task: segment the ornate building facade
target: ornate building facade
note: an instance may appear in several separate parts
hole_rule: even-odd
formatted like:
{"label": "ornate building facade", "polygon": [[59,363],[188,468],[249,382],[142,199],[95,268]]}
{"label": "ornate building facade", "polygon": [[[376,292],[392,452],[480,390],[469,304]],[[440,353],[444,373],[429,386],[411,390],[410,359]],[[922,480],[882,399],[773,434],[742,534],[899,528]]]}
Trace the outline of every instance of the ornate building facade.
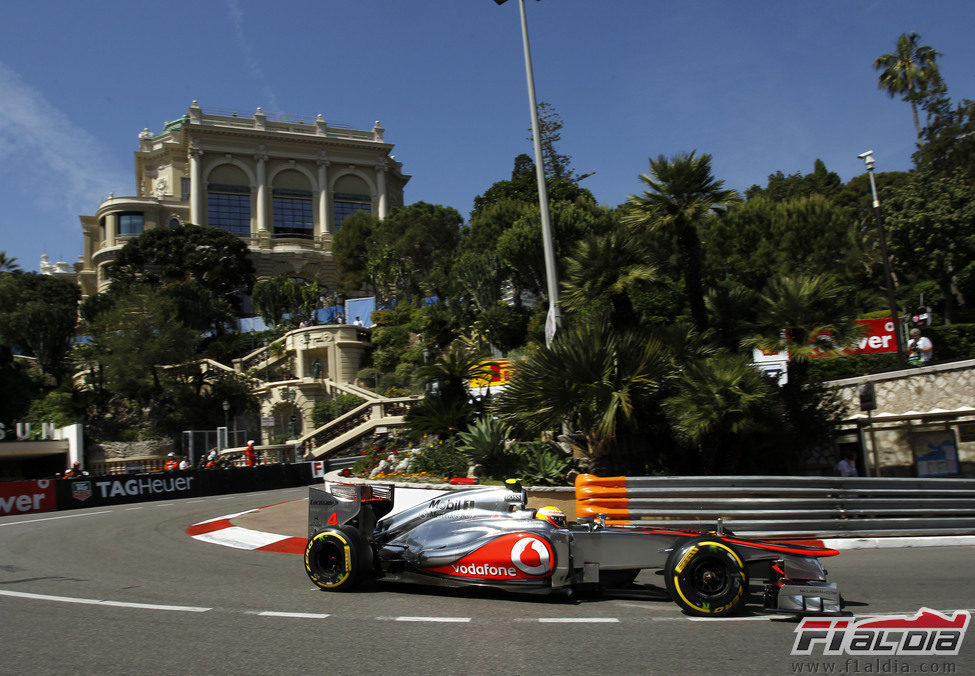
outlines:
{"label": "ornate building facade", "polygon": [[205,112],[195,101],[181,118],[165,123],[160,133],[141,131],[135,159],[136,195],[119,197],[110,194],[93,215],[83,215],[84,247],[77,273],[83,297],[105,289],[108,283],[106,267],[125,243],[148,229],[190,223],[222,228],[246,240],[259,278],[282,274],[307,280],[316,279],[334,289],[337,273],[332,254],[332,238],[346,216],[363,209],[383,219],[391,208],[403,205],[403,190],[410,177],[403,174],[378,121],[369,131],[330,125],[319,115],[314,121],[273,119],[258,109],[251,117]]}

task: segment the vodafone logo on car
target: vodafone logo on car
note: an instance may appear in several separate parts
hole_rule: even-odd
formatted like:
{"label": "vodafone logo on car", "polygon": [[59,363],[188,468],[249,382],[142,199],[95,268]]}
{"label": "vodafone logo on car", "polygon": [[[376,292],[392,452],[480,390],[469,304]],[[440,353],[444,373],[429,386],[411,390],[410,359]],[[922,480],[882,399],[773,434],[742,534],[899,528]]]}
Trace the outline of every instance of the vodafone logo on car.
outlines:
{"label": "vodafone logo on car", "polygon": [[545,539],[529,533],[512,533],[498,537],[459,560],[449,565],[429,569],[430,571],[457,577],[473,578],[489,580],[513,580],[537,578],[550,575],[553,565],[553,555],[551,546]]}
{"label": "vodafone logo on car", "polygon": [[548,543],[534,536],[528,536],[520,539],[511,549],[511,561],[521,572],[532,576],[543,575],[549,572],[551,568],[551,558]]}

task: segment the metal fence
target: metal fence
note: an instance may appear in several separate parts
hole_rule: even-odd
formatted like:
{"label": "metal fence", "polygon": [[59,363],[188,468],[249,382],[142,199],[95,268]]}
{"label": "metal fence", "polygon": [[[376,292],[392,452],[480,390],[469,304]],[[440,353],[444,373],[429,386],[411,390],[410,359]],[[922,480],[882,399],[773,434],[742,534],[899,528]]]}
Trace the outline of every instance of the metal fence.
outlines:
{"label": "metal fence", "polygon": [[247,430],[230,430],[224,427],[213,430],[187,430],[182,433],[181,454],[186,456],[191,464],[195,466],[210,450],[215,449],[219,452],[226,448],[234,448],[243,447],[246,443]]}
{"label": "metal fence", "polygon": [[710,530],[720,517],[724,526],[739,534],[836,536],[843,535],[944,534],[975,534],[975,479],[959,479],[800,477],[599,477],[581,474],[576,483],[576,511],[578,517],[606,514],[610,522]]}

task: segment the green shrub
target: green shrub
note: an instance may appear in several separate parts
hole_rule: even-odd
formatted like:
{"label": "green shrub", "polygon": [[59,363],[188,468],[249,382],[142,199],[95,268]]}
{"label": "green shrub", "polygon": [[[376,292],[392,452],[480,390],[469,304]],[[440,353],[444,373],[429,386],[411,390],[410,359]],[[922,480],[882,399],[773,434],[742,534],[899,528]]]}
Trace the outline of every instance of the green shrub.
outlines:
{"label": "green shrub", "polygon": [[364,403],[366,401],[356,395],[348,394],[339,394],[331,399],[317,402],[314,406],[312,414],[312,420],[315,427],[320,427],[330,421],[341,416]]}
{"label": "green shrub", "polygon": [[572,467],[572,457],[553,444],[542,442],[526,442],[512,445],[509,449],[509,453],[515,461],[512,476],[520,478],[527,485],[561,485],[565,483],[567,473]]}
{"label": "green shrub", "polygon": [[817,382],[855,377],[875,373],[880,373],[899,369],[900,367],[896,354],[890,353],[880,354],[859,354],[834,357],[824,357],[810,360],[808,373],[810,381]]}
{"label": "green shrub", "polygon": [[433,439],[424,442],[420,447],[420,453],[414,457],[409,470],[416,473],[425,472],[432,475],[451,477],[466,477],[468,468],[468,461],[466,455],[459,450],[454,439],[440,441]]}
{"label": "green shrub", "polygon": [[975,324],[963,324],[941,325],[922,328],[922,334],[930,338],[934,347],[934,361],[938,363],[971,359],[975,359]]}

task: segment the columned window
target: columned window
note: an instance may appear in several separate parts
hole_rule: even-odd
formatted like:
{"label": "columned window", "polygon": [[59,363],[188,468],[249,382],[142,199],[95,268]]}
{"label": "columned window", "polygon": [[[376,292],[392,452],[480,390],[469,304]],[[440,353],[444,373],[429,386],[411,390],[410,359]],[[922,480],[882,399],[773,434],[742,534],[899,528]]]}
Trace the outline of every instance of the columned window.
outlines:
{"label": "columned window", "polygon": [[250,182],[246,174],[238,167],[232,164],[223,164],[214,168],[207,177],[206,224],[212,227],[220,228],[240,237],[248,238],[251,234],[251,193]]}
{"label": "columned window", "polygon": [[144,220],[144,215],[140,212],[123,212],[118,215],[118,236],[122,237],[127,236],[138,236],[143,232]]}
{"label": "columned window", "polygon": [[251,206],[250,191],[250,186],[213,183],[209,183],[207,197],[207,224],[212,227],[220,228],[241,237],[250,237]]}
{"label": "columned window", "polygon": [[279,172],[274,178],[271,194],[272,206],[273,238],[293,238],[312,239],[314,235],[314,214],[312,186],[306,174],[294,169]]}
{"label": "columned window", "polygon": [[312,198],[311,191],[275,188],[272,193],[272,204],[274,236],[289,238],[293,237],[304,238],[312,238],[314,225]]}
{"label": "columned window", "polygon": [[338,230],[345,218],[358,211],[363,211],[372,214],[372,202],[369,185],[358,176],[352,174],[348,174],[339,178],[333,189],[334,221],[334,230]]}
{"label": "columned window", "polygon": [[340,228],[345,218],[358,211],[372,212],[371,197],[366,194],[344,193],[335,193],[334,197],[335,227],[336,231]]}

